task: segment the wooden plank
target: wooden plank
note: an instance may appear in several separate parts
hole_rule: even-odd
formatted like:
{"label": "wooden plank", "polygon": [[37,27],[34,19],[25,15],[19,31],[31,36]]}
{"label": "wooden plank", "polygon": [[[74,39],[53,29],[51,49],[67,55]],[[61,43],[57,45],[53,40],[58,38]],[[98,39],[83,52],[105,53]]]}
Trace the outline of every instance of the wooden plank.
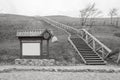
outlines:
{"label": "wooden plank", "polygon": [[84,29],[82,30],[86,32],[86,34],[87,34],[91,36],[92,38],[93,39],[103,47],[110,53],[111,51],[107,46],[102,43],[92,35]]}
{"label": "wooden plank", "polygon": [[22,59],[22,41],[20,40],[19,39],[20,43],[20,59]]}
{"label": "wooden plank", "polygon": [[49,59],[49,40],[47,40],[47,56]]}

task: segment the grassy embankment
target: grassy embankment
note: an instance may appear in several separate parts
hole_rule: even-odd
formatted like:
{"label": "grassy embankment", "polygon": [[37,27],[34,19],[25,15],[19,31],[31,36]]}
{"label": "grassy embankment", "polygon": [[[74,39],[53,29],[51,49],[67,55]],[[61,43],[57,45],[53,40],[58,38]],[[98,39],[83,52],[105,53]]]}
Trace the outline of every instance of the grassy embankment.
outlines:
{"label": "grassy embankment", "polygon": [[32,29],[52,29],[54,33],[54,35],[58,37],[58,42],[52,43],[50,40],[50,57],[54,58],[58,61],[58,65],[63,65],[63,64],[65,65],[79,63],[79,58],[78,56],[70,44],[68,43],[67,39],[68,33],[67,35],[64,31],[52,26],[48,24],[42,20],[41,19],[40,17],[31,17],[16,15],[4,14],[0,14],[0,64],[7,64],[11,63],[10,64],[14,63],[14,59],[19,58],[20,52],[20,51],[19,41],[16,36],[16,32],[17,30]]}
{"label": "grassy embankment", "polygon": [[[79,63],[80,58],[78,56],[74,50],[68,42],[67,40],[67,36],[68,36],[64,31],[54,27],[48,24],[43,21],[42,21],[40,17],[31,17],[15,15],[3,14],[1,14],[0,17],[0,63],[13,63],[14,61],[14,59],[19,58],[19,53],[20,55],[19,48],[19,42],[16,36],[16,32],[17,30],[26,29],[52,29],[54,33],[55,36],[57,36],[59,41],[55,43],[49,43],[51,44],[50,49],[50,53],[51,57],[54,57],[59,63],[57,64],[72,64]],[[96,19],[95,27],[94,25],[91,29],[90,27],[90,32],[97,38],[110,48],[110,49],[115,50],[115,49],[120,47],[120,40],[119,35],[120,27],[111,26],[109,25],[110,21],[109,19]],[[79,19],[78,18],[74,18],[63,16],[51,16],[53,17],[48,17],[50,18],[67,25],[72,26],[76,28],[81,28],[80,25]],[[115,35],[116,33],[117,35],[117,36]]]}
{"label": "grassy embankment", "polygon": [[[110,22],[110,18],[96,18],[95,21],[94,25],[90,28],[88,27],[91,34],[92,34],[98,39],[112,50],[113,50],[113,52],[119,51],[117,50],[119,49],[120,51],[120,23],[119,21],[118,26],[111,26]],[[71,26],[75,28],[81,29],[82,28],[80,24],[80,20],[81,19],[72,17],[64,16],[47,16],[47,17],[57,21],[64,24]],[[113,19],[114,23],[115,24],[117,23],[115,23],[117,19]],[[89,25],[89,20],[87,24]]]}

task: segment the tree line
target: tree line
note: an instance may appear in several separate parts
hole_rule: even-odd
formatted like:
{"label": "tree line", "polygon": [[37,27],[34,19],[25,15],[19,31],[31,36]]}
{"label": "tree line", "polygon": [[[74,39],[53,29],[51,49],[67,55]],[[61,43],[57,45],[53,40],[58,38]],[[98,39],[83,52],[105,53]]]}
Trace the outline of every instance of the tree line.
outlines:
{"label": "tree line", "polygon": [[[100,11],[97,7],[96,9],[96,4],[94,3],[92,4],[87,5],[85,8],[84,8],[80,10],[80,18],[81,22],[80,20],[82,26],[86,26],[88,23],[87,22],[89,19],[89,26],[92,27],[95,22],[95,18],[100,16],[101,13],[102,15],[102,11]],[[118,24],[119,20],[118,9],[117,8],[113,8],[109,10],[108,15],[110,18],[110,24],[111,26],[115,26],[118,27],[119,25]],[[116,18],[116,20],[115,21],[112,19]]]}

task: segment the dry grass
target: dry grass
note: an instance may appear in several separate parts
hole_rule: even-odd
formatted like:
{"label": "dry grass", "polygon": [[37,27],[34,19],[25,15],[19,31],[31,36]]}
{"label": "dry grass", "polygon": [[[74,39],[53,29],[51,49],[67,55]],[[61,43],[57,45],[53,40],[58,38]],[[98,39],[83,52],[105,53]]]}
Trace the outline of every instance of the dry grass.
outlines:
{"label": "dry grass", "polygon": [[6,64],[11,63],[11,65],[14,61],[14,59],[19,58],[20,50],[19,42],[16,36],[16,32],[17,30],[26,29],[52,29],[55,36],[57,36],[58,40],[58,42],[52,43],[50,40],[50,56],[51,58],[55,58],[58,62],[59,61],[58,65],[74,65],[75,63],[79,63],[80,58],[76,58],[76,53],[73,49],[71,45],[69,44],[67,40],[68,34],[62,30],[59,29],[50,25],[45,22],[39,17],[30,17],[14,15],[10,15],[4,14],[5,15],[0,15],[0,61],[1,61],[0,63],[4,63]]}
{"label": "dry grass", "polygon": [[[64,24],[71,26],[77,27],[80,28],[81,22],[80,24],[81,19],[77,17],[78,18],[74,17],[71,17],[59,15],[55,15],[57,16],[47,16],[47,17],[57,21]],[[111,26],[110,18],[95,18],[94,20],[94,24],[92,25],[97,26]],[[114,18],[113,20],[113,24],[115,25],[117,20],[117,18]],[[90,19],[88,19],[86,24],[89,25],[90,25]],[[118,26],[119,27],[120,27],[120,23],[119,21]],[[117,27],[117,26],[113,26],[116,27]]]}
{"label": "dry grass", "polygon": [[[57,60],[65,64],[66,65],[68,65],[68,63],[72,63],[77,64],[75,63],[80,63],[80,58],[73,49],[71,45],[69,44],[67,40],[68,34],[67,35],[64,31],[54,27],[49,24],[48,24],[45,22],[39,17],[30,17],[14,15],[8,15],[2,14],[4,15],[0,15],[0,51],[1,61],[5,61],[7,62],[11,61],[11,63],[14,59],[19,57],[19,42],[16,36],[16,30],[25,29],[52,29],[54,33],[54,35],[58,37],[58,42],[54,43],[49,43],[51,44],[50,49],[50,53],[52,58],[53,57]],[[90,30],[90,32],[106,45],[113,50],[120,47],[120,41],[119,34],[120,28],[112,26],[97,26],[93,26]],[[62,23],[78,28],[80,28],[80,23],[78,18],[74,18],[62,16],[58,16],[60,17],[53,17],[51,18]],[[101,25],[102,25],[102,22],[100,18],[99,22],[100,20]],[[6,57],[1,57],[4,55]],[[11,56],[9,59],[8,57],[11,55]],[[106,20],[105,18],[104,20]],[[98,25],[100,25],[99,23]],[[116,34],[117,32],[117,36]]]}
{"label": "dry grass", "polygon": [[[112,50],[113,50],[113,53],[116,49],[120,49],[120,32],[119,34],[120,30],[120,21],[118,25],[119,26],[115,26],[111,25],[110,22],[110,18],[96,18],[95,21],[94,25],[90,28],[88,27],[89,28],[89,32],[97,38],[103,43],[107,46]],[[80,23],[80,19],[78,18],[69,17],[65,16],[48,16],[48,18],[50,18],[64,24],[71,26],[75,28],[80,28],[78,29],[82,28]],[[113,60],[116,60],[117,58],[117,54],[116,57],[113,57]],[[115,25],[116,18],[114,18],[114,25]],[[89,21],[87,23],[89,26]]]}
{"label": "dry grass", "polygon": [[[104,18],[98,19],[100,18],[97,19],[96,17],[96,22],[92,28],[91,27],[89,31],[92,33],[90,34],[92,34],[102,41],[105,45],[109,45],[107,46],[109,47],[113,50],[118,47],[120,47],[120,42],[119,44],[120,38],[119,36],[120,26],[117,27],[113,26],[110,25],[110,19],[108,18]],[[81,28],[80,23],[80,19],[78,18],[69,17],[65,16],[49,16],[49,18],[50,18],[64,24],[69,25],[75,27],[77,26],[77,28]],[[103,25],[102,22],[105,22],[106,24],[107,25]],[[113,20],[116,21],[116,19]]]}

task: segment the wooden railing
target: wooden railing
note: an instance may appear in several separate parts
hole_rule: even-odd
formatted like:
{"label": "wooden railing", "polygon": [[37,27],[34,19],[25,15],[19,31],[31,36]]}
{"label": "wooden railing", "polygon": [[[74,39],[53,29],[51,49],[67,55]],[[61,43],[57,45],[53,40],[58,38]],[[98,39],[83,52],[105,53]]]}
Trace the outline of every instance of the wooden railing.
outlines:
{"label": "wooden railing", "polygon": [[107,54],[108,56],[111,51],[112,53],[111,49],[110,49],[96,38],[92,35],[85,29],[82,29],[81,31],[80,29],[78,33],[86,43],[96,52],[103,58],[106,58],[107,56]]}
{"label": "wooden railing", "polygon": [[101,42],[91,34],[85,29],[77,29],[70,26],[68,26],[66,25],[55,21],[45,17],[43,17],[43,21],[44,20],[49,23],[53,25],[61,28],[65,30],[69,33],[71,33],[71,35],[74,34],[76,34],[80,36],[91,48],[103,58],[105,59],[108,54],[109,56],[109,54],[111,51],[108,47]]}

